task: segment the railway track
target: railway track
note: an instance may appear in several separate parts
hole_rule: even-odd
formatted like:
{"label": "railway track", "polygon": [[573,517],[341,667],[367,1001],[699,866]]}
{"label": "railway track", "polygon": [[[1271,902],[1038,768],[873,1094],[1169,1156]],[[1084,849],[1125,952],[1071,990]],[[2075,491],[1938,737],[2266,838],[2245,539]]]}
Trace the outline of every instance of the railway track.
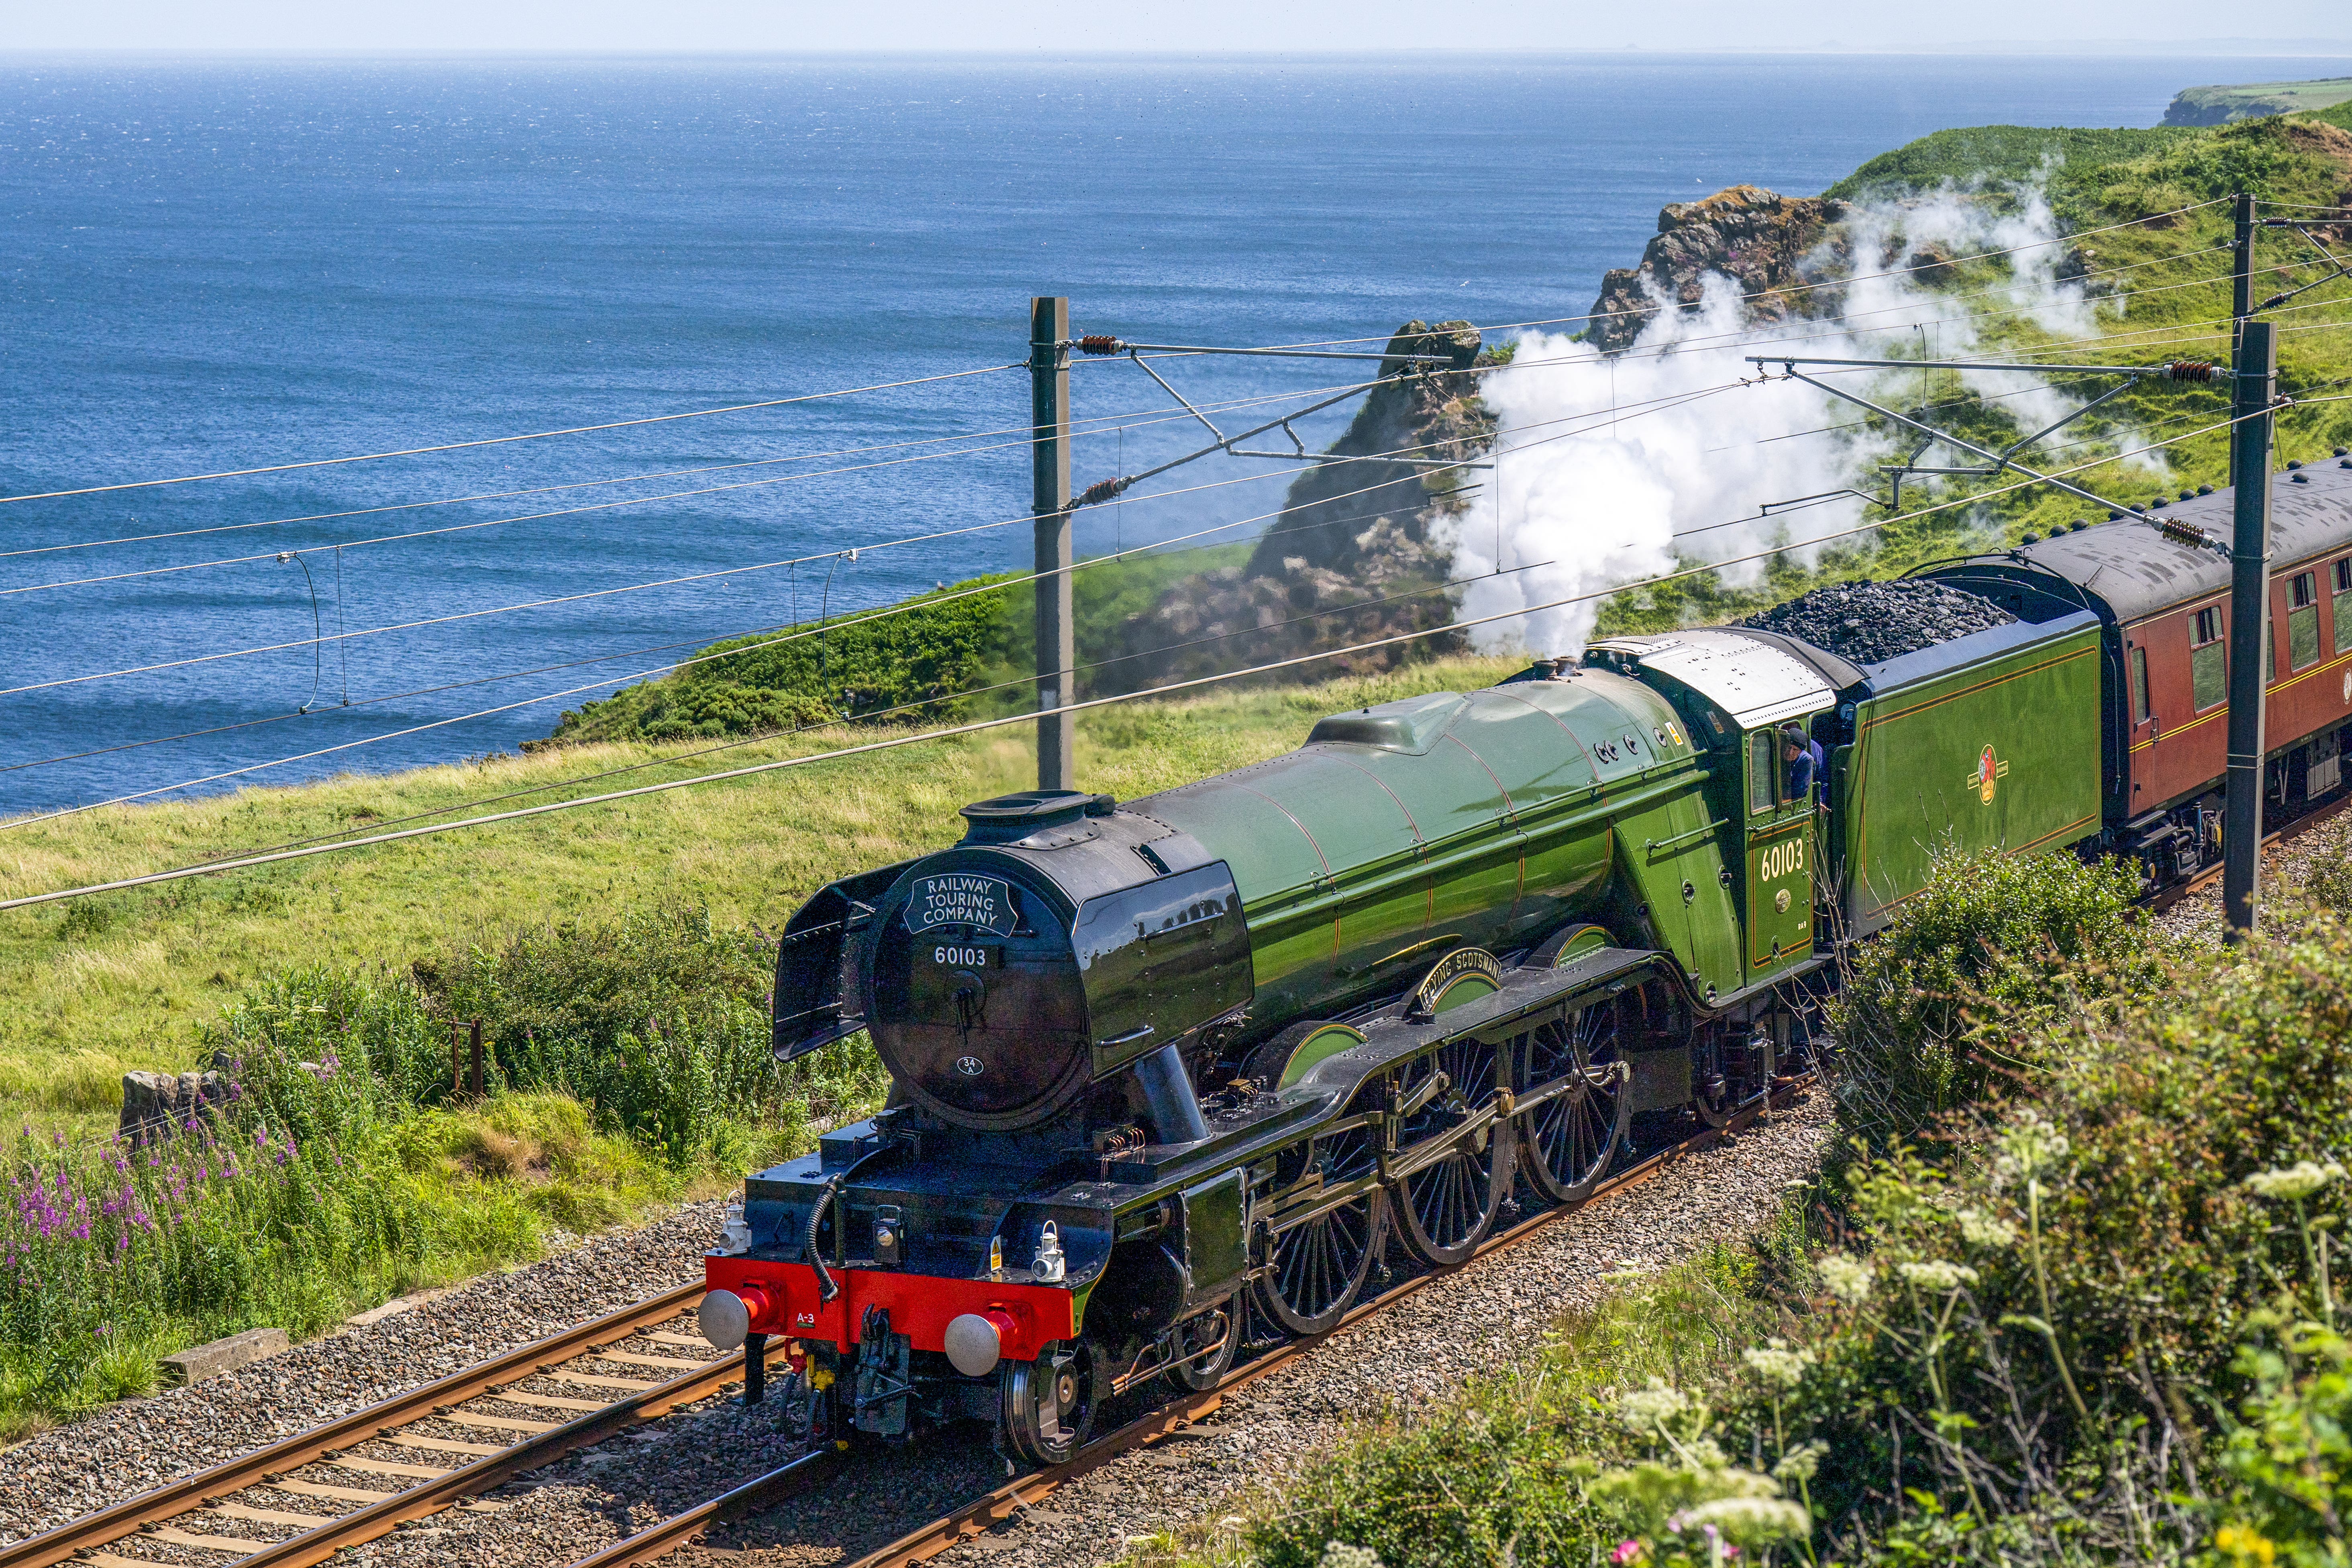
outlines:
{"label": "railway track", "polygon": [[[682,1286],[0,1549],[0,1568],[37,1568],[72,1561],[110,1568],[160,1568],[156,1560],[108,1550],[137,1541],[212,1555],[216,1568],[300,1568],[453,1508],[494,1511],[505,1505],[475,1500],[513,1478],[718,1393],[742,1377],[741,1357],[688,1358],[708,1345],[688,1331],[703,1287]],[[1327,1334],[1289,1342],[1235,1368],[1214,1388],[1172,1400],[1093,1443],[1065,1465],[1020,1476],[845,1567],[917,1564],[1000,1523],[1073,1479],[1213,1415],[1230,1394],[1310,1353],[1323,1342],[1459,1269],[1418,1273],[1359,1303]],[[845,1472],[856,1455],[819,1450],[677,1514],[579,1562],[573,1568],[612,1568],[655,1562],[698,1540],[709,1528],[777,1507]],[[1488,1237],[1472,1259],[1486,1258],[1648,1178],[1752,1122],[1760,1107],[1647,1156],[1610,1177],[1584,1205],[1545,1210]],[[469,1441],[431,1436],[413,1428],[440,1424],[504,1441]],[[299,1530],[279,1540],[254,1539],[255,1524]],[[517,1385],[536,1380],[574,1391],[565,1394],[526,1391]],[[403,1457],[376,1458],[352,1450],[381,1444]],[[1808,1075],[1775,1090],[1778,1104],[1811,1080]],[[478,1404],[530,1411],[529,1417],[470,1408]]]}
{"label": "railway track", "polygon": [[[1137,1448],[1148,1447],[1215,1413],[1232,1393],[1310,1354],[1325,1342],[1477,1261],[1521,1242],[1551,1224],[1648,1180],[1679,1159],[1708,1148],[1751,1124],[1765,1107],[1759,1103],[1737,1115],[1722,1129],[1710,1128],[1649,1155],[1611,1176],[1581,1205],[1548,1209],[1489,1237],[1466,1263],[1451,1269],[1421,1272],[1356,1305],[1328,1333],[1293,1340],[1234,1368],[1213,1390],[1184,1394],[1090,1444],[1065,1464],[1023,1475],[841,1568],[910,1568],[995,1527],[1068,1483]],[[570,1568],[621,1568],[654,1563],[698,1542],[709,1529],[772,1509],[842,1476],[855,1462],[853,1455],[817,1450],[570,1564]],[[1769,1100],[1778,1108],[1814,1080],[1808,1073],[1776,1088]]]}
{"label": "railway track", "polygon": [[[2263,837],[2262,846],[2265,850],[2300,837],[2352,808],[2352,794],[2347,794],[2282,826]],[[2201,892],[2219,885],[2223,877],[2223,868],[2217,865],[2201,872],[2185,883],[2155,895],[2149,903],[2153,912],[2160,915]]]}
{"label": "railway track", "polygon": [[[716,1393],[742,1375],[741,1357],[688,1358],[708,1345],[683,1331],[704,1290],[697,1282],[561,1332],[0,1550],[0,1568],[34,1568],[71,1561],[114,1568],[159,1568],[155,1562],[107,1550],[135,1540],[217,1555],[221,1568],[300,1568],[450,1508],[496,1509],[470,1500],[521,1473]],[[436,1436],[413,1429],[425,1423],[456,1428],[494,1442]],[[253,1539],[256,1524],[300,1531],[282,1540]],[[352,1452],[374,1444],[391,1448],[397,1459]],[[536,1380],[570,1392],[534,1392],[515,1386]],[[522,1415],[467,1408],[474,1404],[499,1405]],[[616,1349],[635,1340],[645,1349]]]}

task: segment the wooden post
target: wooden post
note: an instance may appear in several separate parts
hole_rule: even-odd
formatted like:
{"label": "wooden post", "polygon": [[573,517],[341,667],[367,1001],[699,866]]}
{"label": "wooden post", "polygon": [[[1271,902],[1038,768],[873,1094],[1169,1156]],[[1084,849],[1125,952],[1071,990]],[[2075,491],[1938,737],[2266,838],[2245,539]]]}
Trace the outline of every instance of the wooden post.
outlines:
{"label": "wooden post", "polygon": [[478,1102],[485,1097],[485,1058],[483,1020],[477,1016],[470,1023],[470,1062],[469,1089],[470,1098]]}

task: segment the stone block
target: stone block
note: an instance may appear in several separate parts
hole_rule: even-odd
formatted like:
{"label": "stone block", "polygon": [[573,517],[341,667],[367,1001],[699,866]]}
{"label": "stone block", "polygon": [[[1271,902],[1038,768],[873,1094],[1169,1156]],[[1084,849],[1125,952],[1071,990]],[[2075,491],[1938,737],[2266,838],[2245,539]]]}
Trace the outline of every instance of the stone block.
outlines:
{"label": "stone block", "polygon": [[285,1351],[290,1343],[287,1331],[278,1328],[258,1328],[166,1356],[159,1362],[164,1384],[174,1386],[190,1384],[218,1375]]}

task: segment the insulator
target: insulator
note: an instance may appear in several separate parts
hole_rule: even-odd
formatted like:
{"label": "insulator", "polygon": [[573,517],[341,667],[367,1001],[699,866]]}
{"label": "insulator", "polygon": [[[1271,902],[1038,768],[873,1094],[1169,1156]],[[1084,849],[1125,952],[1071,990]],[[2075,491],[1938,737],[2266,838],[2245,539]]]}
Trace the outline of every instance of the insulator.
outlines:
{"label": "insulator", "polygon": [[2176,519],[2159,517],[2154,520],[2156,527],[2163,536],[2177,542],[2198,547],[2209,547],[2213,541],[2202,530]]}
{"label": "insulator", "polygon": [[1099,481],[1088,487],[1078,498],[1076,504],[1082,506],[1097,504],[1115,498],[1128,487],[1129,481],[1124,477]]}
{"label": "insulator", "polygon": [[2214,365],[2209,361],[2179,361],[2168,363],[2165,368],[2165,377],[2175,381],[2206,383],[2214,379]]}
{"label": "insulator", "polygon": [[1078,347],[1083,353],[1093,355],[1112,355],[1122,352],[1123,346],[1116,336],[1103,334],[1083,335],[1078,341]]}

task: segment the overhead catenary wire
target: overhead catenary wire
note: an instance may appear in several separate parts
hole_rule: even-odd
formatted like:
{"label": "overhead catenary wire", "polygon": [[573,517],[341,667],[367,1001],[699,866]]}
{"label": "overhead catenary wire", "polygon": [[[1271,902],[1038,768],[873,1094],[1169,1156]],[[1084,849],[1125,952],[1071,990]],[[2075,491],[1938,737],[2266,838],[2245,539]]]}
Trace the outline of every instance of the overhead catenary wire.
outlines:
{"label": "overhead catenary wire", "polygon": [[[788,642],[805,639],[974,595],[999,592],[1036,581],[1039,577],[1087,569],[1118,561],[1127,555],[1156,552],[1201,538],[1285,516],[1293,509],[1287,503],[1276,510],[1215,525],[1171,539],[1087,559],[1046,574],[1034,574],[944,594],[908,600],[836,624],[821,620],[815,626],[801,626],[751,644],[674,663],[615,679],[611,678],[584,685],[300,753],[43,814],[0,822],[1,832],[117,805],[125,805],[320,757],[520,709],[715,660],[739,657]],[[1648,401],[1649,405],[1678,405],[1756,382],[1751,378]],[[1422,476],[1417,475],[1398,479],[1386,479],[1351,491],[1343,491],[1311,504],[1320,505],[1388,489]],[[1267,536],[1290,531],[1328,527],[1362,518],[1333,519],[1315,517],[1286,528],[1268,529]],[[1515,452],[1586,434],[1586,429],[1560,432],[1507,448]],[[1336,466],[1388,454],[1375,453],[1330,458],[1322,466]],[[1610,411],[1608,417],[1612,424],[1658,410],[1644,405],[1641,412]],[[1603,411],[1596,410],[1544,423],[1560,423],[1573,417],[1600,421]],[[1459,444],[1452,440],[1420,444],[1397,450],[1419,450],[1427,447]],[[1461,467],[1470,459],[1438,465],[1438,469]],[[854,559],[857,552],[845,552]]]}
{"label": "overhead catenary wire", "polygon": [[[467,611],[351,631],[340,635],[349,640],[619,595],[712,580],[836,558],[850,550],[877,551],[926,542],[1034,521],[1034,513],[1025,511],[1008,518],[782,559]],[[309,647],[317,639],[297,639],[286,642],[250,647],[0,689],[0,697]],[[1163,499],[1296,475],[1315,468],[1425,449],[1439,443],[1423,443],[1382,453],[1328,455],[1305,468],[1271,470],[1148,494],[1139,500]],[[1409,482],[1417,476],[1405,476],[1366,488],[1376,489]],[[1223,524],[1207,531],[1228,530],[1259,519],[1254,518]]]}
{"label": "overhead catenary wire", "polygon": [[[0,900],[3,910],[397,842],[792,769],[1036,721],[1036,713],[1022,712],[698,775],[439,824],[432,824],[335,842],[253,855]],[[1139,690],[1066,703],[1057,711],[1082,712],[1148,698],[1162,699],[1180,692],[1505,621],[1764,559],[1785,548],[1776,548],[1496,614],[1301,655]],[[2036,479],[1858,526],[1814,542],[1859,534],[2043,481]],[[2096,458],[2049,477],[2060,477],[2140,454],[2134,452]],[[2208,428],[2222,428],[2237,422],[2227,417]]]}
{"label": "overhead catenary wire", "polygon": [[[978,431],[965,431],[808,453],[802,453],[488,492],[479,492],[321,513],[305,514],[151,533],[31,546],[0,552],[2,559],[146,542],[487,501],[790,463],[808,462],[952,442],[986,440],[1032,432],[1034,426],[1024,424]],[[1076,416],[1074,436],[1113,435],[1192,418],[1183,408],[1157,408]],[[1224,412],[1351,388],[1361,390],[1378,385],[1381,377],[1370,380],[1219,400],[1203,400],[1199,406],[1213,412]],[[1003,449],[998,447],[972,447],[971,451]],[[1005,446],[1034,444],[1013,441]]]}
{"label": "overhead catenary wire", "polygon": [[[1033,675],[907,702],[887,708],[738,738],[667,757],[648,759],[587,774],[511,791],[373,823],[372,827],[381,828],[592,782],[678,763],[723,752],[777,741],[850,723],[868,724],[896,715],[1034,685]],[[1072,667],[1075,674],[1274,631],[1312,620],[1337,618],[1367,610],[1555,563],[1544,562],[1456,579],[1391,595],[1331,606],[1263,626],[1254,625],[1186,641],[1088,661]],[[349,828],[270,847],[282,849],[340,838],[364,829]]]}
{"label": "overhead catenary wire", "polygon": [[[712,580],[835,558],[844,552],[836,550],[780,560],[616,586],[366,628],[341,635],[353,639],[614,595]],[[312,646],[310,640],[298,639],[257,646],[0,689],[2,696],[149,673]],[[891,540],[856,548],[877,550],[961,536],[1034,521],[1034,513],[1024,512],[1009,518]],[[1303,470],[1278,469],[1160,492],[1141,499],[1171,497],[1283,477]],[[1316,468],[1394,454],[1325,455]],[[1680,401],[1728,389],[1737,382],[1691,394],[1676,394],[1657,401]],[[1215,531],[1245,525],[1252,518],[1203,531]],[[1397,451],[1420,450],[1442,443],[1424,443]],[[1384,481],[1388,485],[1406,483],[1412,476]]]}
{"label": "overhead catenary wire", "polygon": [[568,427],[375,452],[301,460],[227,470],[1,496],[0,505],[180,485],[471,449],[764,409],[1024,369],[1024,361],[864,385],[720,406]]}

